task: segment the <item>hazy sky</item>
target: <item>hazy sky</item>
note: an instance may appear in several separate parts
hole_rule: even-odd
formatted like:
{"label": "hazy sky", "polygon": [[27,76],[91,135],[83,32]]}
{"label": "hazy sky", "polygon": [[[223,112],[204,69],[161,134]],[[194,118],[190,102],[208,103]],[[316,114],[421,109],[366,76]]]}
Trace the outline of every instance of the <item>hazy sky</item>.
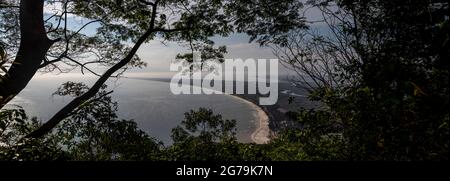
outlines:
{"label": "hazy sky", "polygon": [[[186,47],[182,47],[176,43],[166,42],[163,45],[160,41],[154,40],[141,46],[137,54],[143,61],[147,63],[147,67],[141,69],[135,68],[128,71],[129,72],[168,72],[169,68],[170,62],[173,61],[178,53],[188,52],[190,50]],[[235,59],[239,58],[244,60],[248,58],[259,59],[269,59],[276,58],[271,49],[267,47],[262,47],[255,43],[249,43],[249,37],[244,34],[235,33],[227,37],[212,37],[212,40],[215,41],[215,45],[218,46],[226,45],[228,53],[225,56],[225,58]],[[83,19],[76,17],[69,17],[68,24],[76,29],[89,21],[90,20]],[[322,17],[319,11],[313,9],[309,9],[305,14],[308,20],[313,21],[320,19]],[[96,29],[100,25],[96,24],[92,24],[84,28],[86,29],[81,32],[87,34],[94,34]],[[46,15],[53,14],[52,11],[60,11],[57,6],[46,6],[44,10]],[[284,70],[281,65],[279,67]]]}
{"label": "hazy sky", "polygon": [[[169,71],[169,67],[170,63],[174,59],[177,54],[188,51],[187,47],[182,47],[174,43],[170,43],[166,45],[163,44],[158,41],[152,41],[149,43],[145,44],[139,49],[138,54],[142,60],[148,63],[147,67],[138,71],[152,72]],[[245,59],[250,58],[258,59],[261,58],[267,59],[276,58],[272,53],[271,49],[267,47],[261,47],[256,43],[248,43],[249,37],[244,34],[233,34],[228,37],[216,37],[212,38],[216,43],[217,46],[226,45],[228,52],[225,57],[233,59],[238,58],[245,60]]]}
{"label": "hazy sky", "polygon": [[[267,47],[262,47],[255,43],[249,43],[249,38],[246,34],[240,33],[230,35],[229,37],[213,37],[212,39],[216,44],[217,46],[226,45],[227,47],[228,54],[225,55],[225,58],[235,59],[239,58],[244,60],[248,58],[259,59],[269,59],[276,58],[271,49]],[[187,47],[181,47],[174,43],[169,43],[167,46],[162,44],[158,41],[153,41],[142,46],[138,52],[138,54],[144,61],[148,63],[147,67],[141,70],[134,70],[132,71],[155,72],[164,72],[169,71],[169,66],[170,62],[174,59],[177,54],[183,52],[188,51]],[[314,8],[309,8],[304,14],[308,21],[316,21],[322,19],[321,12]],[[316,23],[311,27],[320,28],[320,23]]]}

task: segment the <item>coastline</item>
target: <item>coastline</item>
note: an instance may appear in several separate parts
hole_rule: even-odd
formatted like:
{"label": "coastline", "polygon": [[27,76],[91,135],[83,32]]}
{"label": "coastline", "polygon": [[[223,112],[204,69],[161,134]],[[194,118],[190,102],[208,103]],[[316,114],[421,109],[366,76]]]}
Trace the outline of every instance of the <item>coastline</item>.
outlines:
{"label": "coastline", "polygon": [[[249,105],[256,113],[255,117],[258,119],[255,122],[256,129],[251,134],[249,140],[254,143],[259,144],[265,144],[269,142],[274,135],[280,130],[291,127],[298,127],[299,125],[285,114],[290,111],[296,111],[300,107],[310,108],[315,106],[316,104],[307,100],[305,93],[294,86],[289,82],[279,82],[279,93],[278,102],[274,105],[258,105],[260,95],[256,94],[225,94],[222,90],[220,94],[232,97]],[[171,79],[169,78],[153,78],[131,77],[127,77],[125,78],[156,81],[170,83]],[[296,101],[291,102],[289,100],[292,96],[297,97]],[[216,89],[211,91],[217,91]]]}
{"label": "coastline", "polygon": [[263,108],[252,102],[244,97],[241,97],[236,95],[224,94],[232,97],[246,103],[247,104],[253,108],[257,113],[257,117],[258,121],[256,121],[256,128],[251,135],[251,139],[254,143],[259,144],[265,144],[269,142],[270,138],[273,133],[269,126],[270,123],[269,116],[263,109]]}

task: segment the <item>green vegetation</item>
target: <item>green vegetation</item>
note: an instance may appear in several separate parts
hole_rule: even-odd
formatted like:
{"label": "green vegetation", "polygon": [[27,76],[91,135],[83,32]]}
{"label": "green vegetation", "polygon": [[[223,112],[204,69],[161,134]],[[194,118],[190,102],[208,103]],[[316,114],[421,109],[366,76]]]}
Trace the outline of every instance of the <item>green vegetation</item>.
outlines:
{"label": "green vegetation", "polygon": [[[209,160],[232,160],[236,161],[243,160],[309,160],[336,159],[337,157],[328,154],[338,154],[337,145],[333,141],[334,137],[324,137],[313,133],[313,128],[286,132],[282,134],[267,145],[237,143],[236,138],[235,120],[224,120],[220,115],[216,115],[210,110],[204,108],[186,113],[181,125],[172,130],[173,144],[167,147],[137,128],[136,123],[131,120],[118,120],[116,115],[117,103],[112,101],[105,87],[90,101],[86,102],[75,112],[51,133],[42,138],[23,138],[30,132],[41,125],[36,119],[28,119],[23,110],[19,108],[1,111],[1,121],[2,143],[9,143],[0,146],[0,160],[170,160],[174,161]],[[63,96],[76,96],[89,89],[82,83],[66,82],[53,94]],[[305,119],[312,120],[311,115],[305,115]],[[315,148],[320,144],[320,151]]]}
{"label": "green vegetation", "polygon": [[[321,10],[324,17],[321,25],[328,28],[326,33],[306,28],[305,19],[298,16],[302,3],[295,1],[258,1],[260,7],[240,0],[235,3],[202,0],[190,7],[192,11],[184,10],[179,21],[171,24],[174,29],[166,29],[167,17],[163,14],[151,21],[142,21],[143,17],[155,11],[141,5],[134,14],[126,14],[124,9],[120,9],[107,19],[95,37],[80,36],[73,40],[84,44],[103,45],[99,51],[118,50],[130,51],[124,47],[123,41],[131,41],[137,44],[144,42],[139,35],[145,34],[144,40],[155,38],[157,33],[166,40],[189,42],[210,55],[226,51],[222,46],[217,50],[210,49],[214,44],[207,39],[214,35],[227,35],[233,31],[246,33],[263,45],[272,46],[281,61],[299,73],[299,84],[307,86],[310,92],[310,99],[321,102],[321,106],[311,110],[299,108],[297,112],[290,112],[288,116],[295,119],[299,127],[280,130],[270,143],[263,145],[237,143],[235,136],[235,120],[226,120],[206,108],[187,113],[181,125],[172,130],[173,145],[166,146],[139,130],[133,120],[118,120],[116,114],[117,107],[103,83],[111,74],[103,76],[93,87],[71,82],[65,83],[54,95],[71,96],[75,99],[50,121],[54,125],[42,124],[34,118],[28,119],[23,109],[2,109],[0,113],[0,160],[318,160],[448,160],[449,132],[449,25],[448,2],[415,0],[408,1],[356,0],[310,0],[305,5]],[[82,16],[100,20],[105,10],[112,10],[117,4],[101,1],[91,9],[85,9],[84,0],[72,6]],[[113,61],[124,52],[116,51],[103,65],[122,65],[137,66],[142,65],[133,53],[118,63]],[[0,77],[0,88],[9,92],[0,97],[2,104],[11,100],[8,87],[11,82],[9,75]],[[12,35],[0,41],[1,52],[14,51]],[[166,7],[176,7],[187,4],[162,0],[159,5]],[[134,7],[132,3],[117,1],[123,8]],[[116,25],[116,21],[126,21],[128,26]],[[13,10],[0,16],[12,16]],[[66,52],[63,57],[66,61],[70,61]],[[1,59],[7,58],[6,53],[1,53]],[[156,4],[149,3],[148,6],[156,8]],[[21,91],[14,87],[15,93]],[[211,59],[215,57],[203,55]]]}

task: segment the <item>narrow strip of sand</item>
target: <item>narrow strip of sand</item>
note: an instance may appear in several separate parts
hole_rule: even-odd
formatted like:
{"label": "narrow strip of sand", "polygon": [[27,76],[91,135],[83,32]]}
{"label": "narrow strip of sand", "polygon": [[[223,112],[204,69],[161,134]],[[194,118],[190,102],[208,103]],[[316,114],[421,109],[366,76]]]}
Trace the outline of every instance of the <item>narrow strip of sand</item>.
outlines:
{"label": "narrow strip of sand", "polygon": [[254,143],[259,144],[265,144],[269,142],[270,141],[271,131],[269,127],[269,117],[266,113],[261,107],[257,105],[252,102],[238,96],[226,94],[225,95],[233,96],[231,97],[238,99],[252,107],[252,109],[256,110],[257,113],[256,118],[260,121],[256,121],[257,125],[256,124],[256,129],[251,135],[251,139]]}
{"label": "narrow strip of sand", "polygon": [[[269,117],[265,111],[259,106],[252,102],[244,98],[234,95],[224,93],[224,92],[206,88],[202,86],[202,89],[207,89],[210,91],[220,95],[226,95],[239,100],[249,105],[252,109],[256,111],[257,113],[255,117],[257,118],[255,131],[251,134],[251,139],[254,143],[259,144],[265,144],[269,142],[272,134],[272,132],[269,127]],[[154,81],[168,82],[170,85],[170,81],[166,81],[156,80]]]}
{"label": "narrow strip of sand", "polygon": [[206,88],[202,86],[202,89],[206,89],[212,92],[215,92],[216,94],[229,96],[245,103],[249,105],[252,109],[256,111],[257,113],[255,117],[257,118],[256,125],[256,129],[251,135],[251,139],[254,143],[259,144],[265,144],[269,142],[272,134],[272,132],[269,126],[269,117],[267,114],[261,107],[254,103],[244,98],[240,97],[236,95],[228,94],[224,92]]}

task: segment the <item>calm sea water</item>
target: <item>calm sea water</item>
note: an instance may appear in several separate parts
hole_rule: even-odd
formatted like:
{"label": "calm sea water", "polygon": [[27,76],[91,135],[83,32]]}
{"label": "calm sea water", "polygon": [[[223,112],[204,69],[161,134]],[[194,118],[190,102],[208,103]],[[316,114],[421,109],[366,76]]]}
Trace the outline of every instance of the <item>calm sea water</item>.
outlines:
{"label": "calm sea water", "polygon": [[[135,79],[121,78],[122,79],[108,81],[108,89],[113,90],[112,96],[119,106],[118,114],[120,118],[127,119],[134,119],[142,130],[146,131],[150,135],[162,141],[166,144],[171,144],[170,133],[171,135],[171,129],[180,124],[184,117],[184,113],[192,109],[197,109],[201,107],[210,108],[217,114],[221,114],[226,119],[235,119],[237,122],[237,136],[239,141],[246,142],[251,142],[250,135],[254,131],[256,126],[257,112],[251,108],[248,104],[230,96],[222,95],[174,95],[170,92],[169,83],[147,80],[139,80]],[[43,121],[47,120],[71,99],[70,97],[60,97],[51,95],[63,82],[70,81],[83,82],[90,85],[95,81],[95,77],[84,77],[66,75],[62,76],[45,76],[35,77],[28,85],[10,104],[20,105],[26,110],[28,115],[37,117]]]}

